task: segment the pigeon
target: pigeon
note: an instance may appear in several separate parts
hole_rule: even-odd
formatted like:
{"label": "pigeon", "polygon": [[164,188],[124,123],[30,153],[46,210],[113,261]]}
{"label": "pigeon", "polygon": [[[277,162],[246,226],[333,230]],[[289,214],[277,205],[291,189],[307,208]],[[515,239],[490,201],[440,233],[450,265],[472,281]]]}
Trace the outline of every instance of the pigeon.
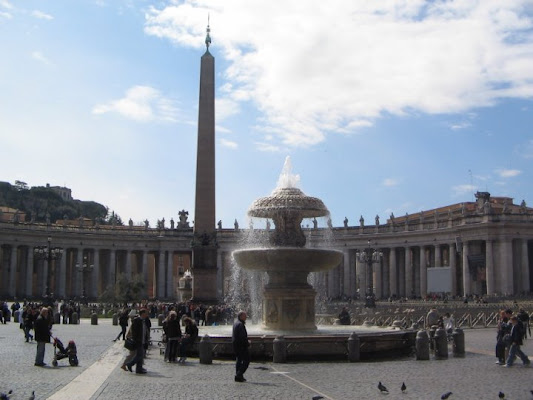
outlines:
{"label": "pigeon", "polygon": [[382,394],[388,394],[389,392],[387,388],[380,382],[378,384],[378,388]]}
{"label": "pigeon", "polygon": [[312,397],[312,400],[320,400],[325,398],[322,396],[317,396],[319,395]]}
{"label": "pigeon", "polygon": [[28,400],[35,400],[35,391],[32,391],[32,393]]}
{"label": "pigeon", "polygon": [[401,388],[402,393],[405,393],[407,389],[406,384],[405,386],[405,382],[403,382]]}
{"label": "pigeon", "polygon": [[453,394],[450,390],[450,392],[448,392],[444,394],[441,396],[441,400],[445,400],[449,398],[451,398],[449,397]]}
{"label": "pigeon", "polygon": [[267,367],[261,366],[257,366],[259,367],[254,367],[255,369],[262,370],[269,370],[269,368]]}
{"label": "pigeon", "polygon": [[0,400],[9,400],[9,394],[10,396],[13,392],[11,389],[7,394],[3,393],[0,393]]}
{"label": "pigeon", "polygon": [[505,395],[504,393],[500,391],[498,394],[499,399],[505,399]]}

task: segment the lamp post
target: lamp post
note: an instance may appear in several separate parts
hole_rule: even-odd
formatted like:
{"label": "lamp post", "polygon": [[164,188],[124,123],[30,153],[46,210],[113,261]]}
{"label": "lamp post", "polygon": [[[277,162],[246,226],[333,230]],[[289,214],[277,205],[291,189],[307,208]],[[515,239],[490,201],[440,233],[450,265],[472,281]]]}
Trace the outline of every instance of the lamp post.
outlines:
{"label": "lamp post", "polygon": [[46,285],[45,292],[43,299],[43,303],[46,305],[52,305],[54,301],[53,296],[50,291],[51,271],[51,262],[60,260],[63,254],[63,249],[59,247],[51,247],[52,237],[47,237],[47,246],[38,246],[34,248],[34,257],[40,260],[47,261]]}
{"label": "lamp post", "polygon": [[82,293],[81,300],[82,304],[86,304],[87,303],[86,298],[85,285],[85,281],[84,276],[86,272],[90,272],[94,269],[94,265],[89,263],[88,260],[87,256],[83,256],[83,261],[80,265],[78,262],[75,266],[75,267],[81,274]]}
{"label": "lamp post", "polygon": [[383,256],[383,252],[378,249],[371,248],[371,242],[372,241],[368,240],[366,248],[356,253],[356,256],[359,262],[366,266],[365,272],[366,282],[368,282],[368,291],[365,297],[365,307],[375,307],[375,298],[373,290],[373,265],[380,263]]}

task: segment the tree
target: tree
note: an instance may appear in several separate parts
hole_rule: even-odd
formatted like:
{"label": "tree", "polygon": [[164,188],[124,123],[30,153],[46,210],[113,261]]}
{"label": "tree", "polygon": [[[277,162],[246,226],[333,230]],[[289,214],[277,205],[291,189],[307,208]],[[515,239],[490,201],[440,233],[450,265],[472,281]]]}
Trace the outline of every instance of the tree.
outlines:
{"label": "tree", "polygon": [[26,190],[30,189],[29,188],[26,182],[21,181],[17,180],[15,180],[15,185],[18,191]]}

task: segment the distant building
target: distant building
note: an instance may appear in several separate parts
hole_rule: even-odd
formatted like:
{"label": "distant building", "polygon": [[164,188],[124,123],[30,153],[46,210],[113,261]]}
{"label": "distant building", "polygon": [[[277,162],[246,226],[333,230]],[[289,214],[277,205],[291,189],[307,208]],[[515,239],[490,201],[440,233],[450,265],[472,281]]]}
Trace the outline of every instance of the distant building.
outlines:
{"label": "distant building", "polygon": [[72,196],[72,192],[70,188],[57,186],[51,186],[47,182],[46,187],[47,189],[51,189],[52,190],[59,195],[62,199],[66,201],[70,201],[73,200]]}

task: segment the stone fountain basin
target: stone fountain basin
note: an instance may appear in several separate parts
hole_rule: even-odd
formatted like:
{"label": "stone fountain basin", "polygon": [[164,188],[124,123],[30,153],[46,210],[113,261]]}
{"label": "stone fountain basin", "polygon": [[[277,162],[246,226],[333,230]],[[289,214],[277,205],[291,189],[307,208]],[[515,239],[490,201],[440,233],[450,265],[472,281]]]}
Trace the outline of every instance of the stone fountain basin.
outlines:
{"label": "stone fountain basin", "polygon": [[280,271],[303,272],[312,272],[325,271],[334,268],[342,263],[343,255],[341,251],[326,249],[314,249],[294,247],[281,247],[279,248],[258,248],[237,250],[232,253],[235,260],[239,266],[245,269],[276,272]]}

